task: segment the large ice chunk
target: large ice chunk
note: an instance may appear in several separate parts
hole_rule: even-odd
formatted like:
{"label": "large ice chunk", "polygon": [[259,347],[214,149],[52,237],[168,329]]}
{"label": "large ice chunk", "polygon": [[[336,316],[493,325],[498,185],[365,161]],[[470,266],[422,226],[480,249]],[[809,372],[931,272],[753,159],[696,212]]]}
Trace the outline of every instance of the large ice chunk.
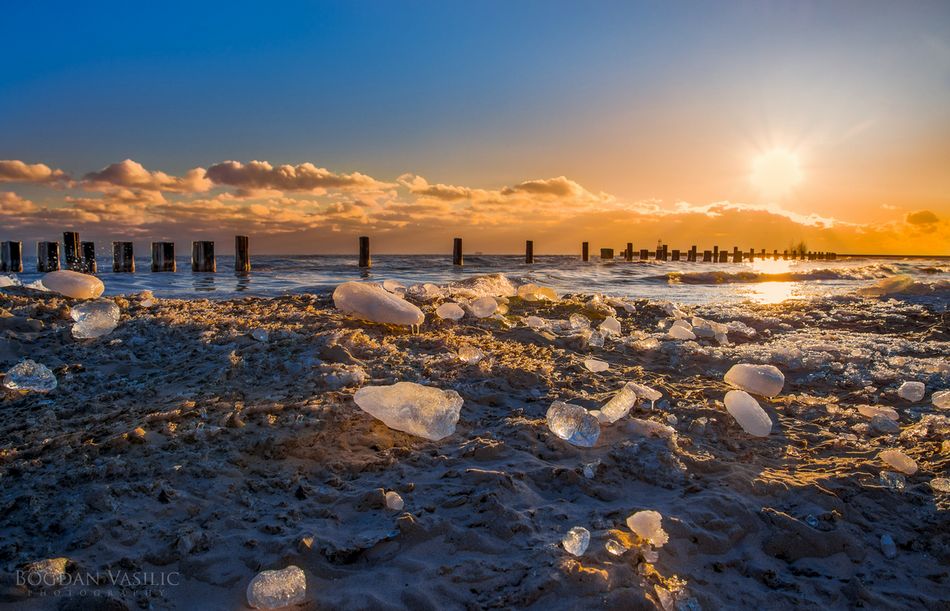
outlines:
{"label": "large ice chunk", "polygon": [[247,600],[250,607],[258,609],[279,609],[300,604],[306,601],[306,575],[299,567],[291,565],[281,570],[266,570],[259,573],[251,580],[246,591]]}
{"label": "large ice chunk", "polygon": [[42,285],[47,289],[67,297],[82,299],[92,299],[101,296],[105,288],[103,282],[95,276],[67,270],[57,270],[45,274],[41,280]]}
{"label": "large ice chunk", "polygon": [[945,409],[950,408],[950,390],[943,390],[945,391],[934,392],[932,395],[932,404],[936,407],[941,409]]}
{"label": "large ice chunk", "polygon": [[622,331],[621,324],[618,319],[613,316],[608,316],[599,326],[600,332],[605,336],[616,335],[620,335]]}
{"label": "large ice chunk", "polygon": [[784,385],[784,376],[780,370],[774,366],[767,365],[738,364],[731,367],[724,377],[724,381],[730,385],[748,392],[772,398],[780,393]]}
{"label": "large ice chunk", "polygon": [[598,419],[583,407],[555,400],[548,409],[546,415],[546,423],[549,429],[556,435],[574,445],[582,447],[594,447],[600,433],[600,427]]}
{"label": "large ice chunk", "polygon": [[899,450],[893,449],[883,450],[879,455],[880,459],[894,469],[908,475],[914,474],[918,469],[917,463],[911,458]]}
{"label": "large ice chunk", "polygon": [[725,396],[725,405],[728,412],[746,433],[755,436],[764,437],[770,434],[772,422],[767,414],[753,397],[743,390],[731,390]]}
{"label": "large ice chunk", "polygon": [[590,533],[586,528],[578,526],[570,529],[562,539],[562,545],[567,552],[575,556],[579,556],[583,555],[589,546],[590,538]]}
{"label": "large ice chunk", "polygon": [[899,415],[893,408],[886,406],[864,405],[860,405],[855,409],[862,415],[868,418],[872,418],[879,416],[895,421],[899,421]]}
{"label": "large ice chunk", "polygon": [[498,303],[492,296],[483,296],[471,302],[470,307],[473,315],[478,318],[483,318],[493,315],[497,309]]}
{"label": "large ice chunk", "polygon": [[628,517],[626,521],[627,527],[641,538],[647,540],[657,548],[661,547],[668,542],[668,534],[662,529],[662,517],[660,513],[651,510],[637,512]]}
{"label": "large ice chunk", "polygon": [[82,339],[97,338],[111,333],[118,324],[120,316],[120,310],[117,304],[110,300],[97,300],[83,303],[71,308],[71,316],[75,322],[72,329],[72,334],[75,338]]}
{"label": "large ice chunk", "polygon": [[457,303],[447,302],[440,305],[436,310],[436,315],[443,319],[455,320],[459,320],[464,317],[465,312]]}
{"label": "large ice chunk", "polygon": [[592,372],[596,373],[605,371],[609,369],[610,365],[605,361],[599,359],[593,358],[588,358],[583,361],[585,368]]}
{"label": "large ice chunk", "polygon": [[401,382],[388,386],[369,386],[362,388],[355,393],[354,400],[361,409],[378,419],[391,428],[432,440],[439,440],[454,433],[463,403],[462,397],[455,390],[443,390],[410,382]]}
{"label": "large ice chunk", "polygon": [[45,393],[54,390],[57,386],[57,380],[51,370],[44,365],[28,359],[19,363],[6,372],[3,383],[4,387],[13,390],[21,390]]}
{"label": "large ice chunk", "polygon": [[351,281],[343,283],[336,288],[333,294],[334,303],[337,309],[361,319],[377,323],[401,325],[418,325],[424,321],[424,314],[418,307],[402,298],[387,291],[378,285]]}
{"label": "large ice chunk", "polygon": [[553,289],[532,284],[526,284],[518,287],[517,292],[518,297],[526,301],[537,301],[544,300],[557,301],[558,297],[556,293]]}
{"label": "large ice chunk", "polygon": [[897,392],[900,397],[911,402],[917,402],[922,400],[925,394],[925,386],[923,383],[916,381],[908,381],[903,383],[902,383]]}

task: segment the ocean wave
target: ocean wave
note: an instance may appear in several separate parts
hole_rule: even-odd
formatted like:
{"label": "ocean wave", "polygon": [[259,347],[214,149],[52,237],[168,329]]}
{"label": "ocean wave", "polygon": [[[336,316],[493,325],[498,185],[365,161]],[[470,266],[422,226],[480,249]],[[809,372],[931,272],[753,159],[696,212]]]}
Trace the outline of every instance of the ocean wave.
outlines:
{"label": "ocean wave", "polygon": [[933,282],[926,282],[918,281],[908,275],[902,274],[885,278],[870,286],[857,289],[857,294],[868,297],[881,297],[895,295],[930,295],[936,293],[950,292],[950,280],[940,280]]}
{"label": "ocean wave", "polygon": [[856,268],[820,269],[774,273],[759,272],[752,270],[732,271],[672,272],[655,279],[665,279],[672,283],[693,284],[723,284],[746,283],[781,282],[801,282],[819,280],[862,280],[882,278],[891,274],[895,271],[883,265],[874,265]]}

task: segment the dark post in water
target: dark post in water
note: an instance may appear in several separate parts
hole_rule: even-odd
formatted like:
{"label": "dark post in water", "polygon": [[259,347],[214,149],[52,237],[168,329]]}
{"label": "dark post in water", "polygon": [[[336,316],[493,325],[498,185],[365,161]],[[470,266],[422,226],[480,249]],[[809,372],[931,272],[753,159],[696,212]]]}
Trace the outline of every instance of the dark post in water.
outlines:
{"label": "dark post in water", "polygon": [[4,241],[0,246],[0,271],[19,273],[23,271],[22,260],[22,242],[16,241]]}
{"label": "dark post in water", "polygon": [[633,260],[633,244],[631,243],[627,243],[625,253],[625,260],[629,262]]}
{"label": "dark post in water", "polygon": [[359,236],[359,262],[358,264],[360,268],[371,268],[371,261],[369,241],[369,236]]}
{"label": "dark post in water", "polygon": [[90,241],[83,241],[81,244],[81,257],[82,271],[89,274],[97,274],[97,265],[95,249],[95,243]]}
{"label": "dark post in water", "polygon": [[453,265],[459,266],[463,266],[463,247],[462,238],[454,238],[453,245]]}
{"label": "dark post in water", "polygon": [[214,252],[214,241],[193,241],[192,262],[192,272],[216,272],[216,264]]}
{"label": "dark post in water", "polygon": [[78,232],[63,232],[64,256],[66,269],[79,272],[83,271],[83,266],[80,241]]}
{"label": "dark post in water", "polygon": [[723,263],[727,263],[728,261],[728,254],[726,250],[720,250],[719,255],[718,262]]}
{"label": "dark post in water", "polygon": [[534,264],[533,241],[531,240],[526,240],[525,253],[525,263],[530,264]]}
{"label": "dark post in water", "polygon": [[582,242],[582,261],[586,261],[585,262],[589,261],[589,242],[584,241],[586,242]]}
{"label": "dark post in water", "polygon": [[245,273],[250,272],[251,268],[249,248],[249,237],[244,235],[235,235],[235,273]]}
{"label": "dark post in water", "polygon": [[647,260],[649,257],[649,250],[647,249],[641,249],[640,252],[640,260]]}
{"label": "dark post in water", "polygon": [[673,249],[672,252],[671,256],[671,260],[674,261],[678,262],[680,259],[680,250],[678,249]]}
{"label": "dark post in water", "polygon": [[113,241],[113,273],[135,273],[134,253],[133,242],[127,241]]}
{"label": "dark post in water", "polygon": [[614,257],[614,248],[600,248],[600,258],[603,260],[612,260]]}
{"label": "dark post in water", "polygon": [[152,242],[151,246],[152,252],[151,272],[176,272],[175,247],[174,242]]}
{"label": "dark post in water", "polygon": [[41,241],[37,243],[37,271],[42,273],[59,270],[60,269],[59,248],[59,242],[54,242]]}
{"label": "dark post in water", "polygon": [[714,245],[713,250],[713,254],[712,258],[713,262],[717,262],[719,259],[719,247]]}

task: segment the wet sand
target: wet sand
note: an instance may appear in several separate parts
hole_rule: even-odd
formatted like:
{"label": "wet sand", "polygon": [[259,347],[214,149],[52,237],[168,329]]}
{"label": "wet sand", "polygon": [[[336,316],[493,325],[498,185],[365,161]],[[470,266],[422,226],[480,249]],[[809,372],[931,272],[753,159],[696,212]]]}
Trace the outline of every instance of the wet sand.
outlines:
{"label": "wet sand", "polygon": [[[432,314],[442,298],[418,300],[427,317],[420,333],[357,321],[336,311],[328,294],[218,301],[115,297],[123,316],[114,332],[93,341],[71,337],[70,300],[17,287],[0,294],[0,371],[27,357],[53,368],[60,386],[49,394],[0,391],[0,603],[27,609],[76,608],[96,591],[117,608],[244,609],[246,585],[258,571],[297,565],[307,574],[307,608],[362,609],[596,608],[617,609],[945,609],[950,608],[950,495],[931,489],[930,480],[946,476],[950,462],[950,414],[931,405],[931,392],[950,388],[950,332],[945,305],[857,297],[683,308],[687,314],[731,325],[726,346],[709,337],[685,342],[666,337],[674,308],[662,302],[628,301],[628,309],[576,294],[552,303],[509,299],[504,317],[443,322]],[[388,428],[356,407],[351,396],[362,385],[412,381],[458,391],[465,400],[455,434],[435,443]],[[650,386],[664,394],[654,405],[639,403],[628,417],[604,427],[595,448],[574,447],[549,432],[543,415],[555,398],[597,409],[629,380]],[[787,377],[781,395],[759,401],[774,422],[769,438],[747,436],[723,408],[725,370],[739,362],[776,364]],[[67,576],[117,571],[178,576],[176,585],[21,586],[14,577],[31,563],[57,557]],[[622,337],[591,348],[585,338],[528,328],[525,315],[560,321],[580,312],[596,327],[611,311],[622,322]],[[645,509],[660,511],[670,541],[656,554],[624,526],[627,515]],[[920,466],[900,491],[882,481],[881,449],[900,448]],[[855,408],[864,404],[889,405],[898,411],[901,432],[880,434]],[[580,559],[566,553],[559,541],[575,525],[591,531],[591,545]],[[895,390],[906,379],[924,382],[928,391],[920,403],[900,399]],[[474,366],[460,362],[454,353],[463,345],[478,346],[488,357]],[[673,436],[646,436],[634,418],[672,427]],[[591,374],[581,363],[588,354],[609,362],[610,370]],[[406,501],[403,511],[387,510],[382,497],[393,489]],[[603,549],[609,536],[632,548],[619,557]],[[896,544],[896,557],[886,557],[880,541],[888,533]],[[259,328],[268,331],[265,342],[251,336]]]}

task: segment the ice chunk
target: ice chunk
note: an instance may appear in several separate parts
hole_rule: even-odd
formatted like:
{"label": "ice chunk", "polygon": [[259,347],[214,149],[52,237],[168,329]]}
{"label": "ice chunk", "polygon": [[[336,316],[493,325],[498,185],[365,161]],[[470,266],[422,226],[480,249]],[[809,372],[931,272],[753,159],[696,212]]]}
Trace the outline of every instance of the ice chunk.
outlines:
{"label": "ice chunk", "polygon": [[250,335],[253,339],[259,342],[267,342],[269,339],[269,332],[265,329],[260,328],[256,328],[250,331]]}
{"label": "ice chunk", "polygon": [[526,301],[538,301],[543,300],[558,301],[557,295],[553,289],[547,287],[543,287],[533,284],[525,284],[517,288],[517,296]]}
{"label": "ice chunk", "polygon": [[724,377],[724,381],[732,386],[748,392],[772,398],[780,393],[784,385],[784,376],[780,370],[774,366],[767,365],[738,364],[731,367]]}
{"label": "ice chunk", "polygon": [[28,359],[17,364],[7,371],[4,377],[3,385],[6,389],[31,391],[45,393],[54,390],[57,386],[57,380],[51,370],[44,365]]}
{"label": "ice chunk", "polygon": [[454,433],[463,403],[462,397],[455,390],[443,390],[410,382],[401,382],[388,386],[366,386],[357,391],[354,396],[354,400],[361,409],[378,419],[391,428],[432,440],[439,440]]}
{"label": "ice chunk", "polygon": [[91,299],[100,297],[104,291],[104,283],[94,276],[64,269],[45,273],[41,280],[42,285],[47,289],[67,297],[79,299]]}
{"label": "ice chunk", "polygon": [[608,553],[614,556],[621,556],[629,549],[615,539],[609,539],[605,544],[605,548]]}
{"label": "ice chunk", "polygon": [[692,331],[682,326],[675,325],[671,327],[668,334],[671,338],[681,340],[696,340],[696,335]]}
{"label": "ice chunk", "polygon": [[448,288],[451,294],[455,296],[460,296],[472,299],[488,295],[496,297],[507,297],[516,295],[515,288],[504,274],[497,273],[475,276],[450,284]]}
{"label": "ice chunk", "polygon": [[568,320],[570,328],[574,330],[582,330],[590,328],[590,320],[585,316],[579,313],[574,313],[570,315]]}
{"label": "ice chunk", "polygon": [[556,435],[574,445],[582,447],[594,447],[600,433],[600,427],[598,419],[582,407],[556,400],[548,409],[546,415],[546,423],[549,429]]}
{"label": "ice chunk", "polygon": [[588,346],[592,347],[601,348],[604,346],[604,335],[597,331],[593,331],[595,332],[590,332],[588,339]]}
{"label": "ice chunk", "polygon": [[590,479],[594,479],[598,468],[601,463],[600,458],[590,463],[583,464],[582,472],[585,478]]}
{"label": "ice chunk", "polygon": [[902,473],[909,475],[913,475],[918,469],[917,463],[911,458],[899,450],[893,449],[883,450],[879,455],[880,459],[894,469]]}
{"label": "ice chunk", "polygon": [[662,517],[660,513],[651,510],[637,512],[628,517],[626,521],[627,527],[641,538],[648,541],[658,548],[664,546],[668,541],[668,536],[662,527]]}
{"label": "ice chunk", "polygon": [[548,326],[545,320],[537,316],[528,316],[524,318],[525,324],[529,327],[536,329],[540,329]]}
{"label": "ice chunk", "polygon": [[882,471],[878,474],[882,485],[888,488],[902,493],[906,486],[906,479],[904,475],[890,471]]}
{"label": "ice chunk", "polygon": [[120,316],[120,309],[114,301],[108,300],[97,300],[83,303],[71,308],[71,316],[75,323],[72,328],[72,336],[79,339],[97,338],[111,333],[118,324]]}
{"label": "ice chunk", "polygon": [[882,553],[886,558],[891,559],[895,558],[897,555],[897,550],[895,542],[890,534],[885,533],[881,536],[880,541],[881,549]]}
{"label": "ice chunk", "polygon": [[424,314],[417,306],[385,290],[378,285],[351,281],[343,283],[336,288],[333,294],[334,303],[337,309],[361,319],[378,323],[402,325],[418,325],[424,321]]}
{"label": "ice chunk", "polygon": [[945,390],[943,391],[934,392],[932,396],[932,404],[936,407],[941,409],[945,409],[950,408],[950,390]]}
{"label": "ice chunk", "polygon": [[22,284],[19,279],[14,276],[0,274],[0,288],[12,286],[21,286]]}
{"label": "ice chunk", "polygon": [[621,334],[622,330],[619,320],[612,316],[608,316],[598,327],[600,331],[604,336],[617,335]]}
{"label": "ice chunk", "polygon": [[585,528],[579,526],[571,528],[563,538],[562,545],[567,552],[575,556],[580,556],[584,554],[589,545],[590,539],[590,532]]}
{"label": "ice chunk", "polygon": [[583,361],[584,366],[590,371],[596,373],[605,371],[609,369],[609,363],[595,358],[588,358]]}
{"label": "ice chunk", "polygon": [[463,345],[458,349],[457,354],[458,358],[463,362],[469,364],[476,364],[485,358],[485,354],[479,348],[467,345]]}
{"label": "ice chunk", "polygon": [[906,400],[913,402],[917,402],[922,400],[925,394],[925,386],[923,383],[915,381],[907,381],[900,386],[897,392],[898,396]]}
{"label": "ice chunk", "polygon": [[484,318],[493,315],[498,308],[498,304],[494,297],[488,296],[484,296],[473,301],[470,305],[471,310],[473,315],[478,318]]}
{"label": "ice chunk", "polygon": [[893,408],[886,406],[860,405],[855,409],[862,415],[868,418],[873,418],[876,416],[881,416],[894,421],[899,420],[899,415]]}
{"label": "ice chunk", "polygon": [[382,285],[384,289],[392,293],[405,292],[405,286],[398,281],[391,279],[387,279],[383,281]]}
{"label": "ice chunk", "polygon": [[252,579],[247,588],[246,594],[249,607],[259,609],[279,609],[303,603],[306,599],[306,575],[299,567],[291,565],[281,570],[266,570],[259,573]]}
{"label": "ice chunk", "polygon": [[879,434],[892,434],[900,432],[900,426],[896,420],[884,415],[876,415],[871,417],[869,424],[869,427],[872,432]]}
{"label": "ice chunk", "polygon": [[401,511],[404,507],[404,502],[401,496],[396,491],[387,491],[385,494],[385,503],[388,509],[396,511]]}
{"label": "ice chunk", "polygon": [[754,436],[764,437],[770,434],[772,423],[767,413],[761,408],[756,400],[746,392],[741,390],[731,390],[725,396],[725,405],[727,410],[745,432]]}
{"label": "ice chunk", "polygon": [[639,398],[653,402],[654,402],[662,398],[662,393],[650,387],[632,382],[628,382],[626,386],[630,388]]}
{"label": "ice chunk", "polygon": [[612,423],[627,415],[635,405],[638,399],[638,395],[631,386],[631,383],[627,383],[609,400],[601,407],[600,411],[603,415],[606,421]]}
{"label": "ice chunk", "polygon": [[410,295],[415,299],[422,301],[431,301],[444,295],[444,291],[437,285],[430,283],[413,284],[406,290],[406,294]]}
{"label": "ice chunk", "polygon": [[443,319],[455,320],[459,320],[464,317],[465,312],[457,303],[447,302],[440,305],[435,311],[436,315]]}
{"label": "ice chunk", "polygon": [[950,493],[950,479],[944,478],[934,478],[930,481],[930,485],[933,491],[938,492],[946,493]]}

